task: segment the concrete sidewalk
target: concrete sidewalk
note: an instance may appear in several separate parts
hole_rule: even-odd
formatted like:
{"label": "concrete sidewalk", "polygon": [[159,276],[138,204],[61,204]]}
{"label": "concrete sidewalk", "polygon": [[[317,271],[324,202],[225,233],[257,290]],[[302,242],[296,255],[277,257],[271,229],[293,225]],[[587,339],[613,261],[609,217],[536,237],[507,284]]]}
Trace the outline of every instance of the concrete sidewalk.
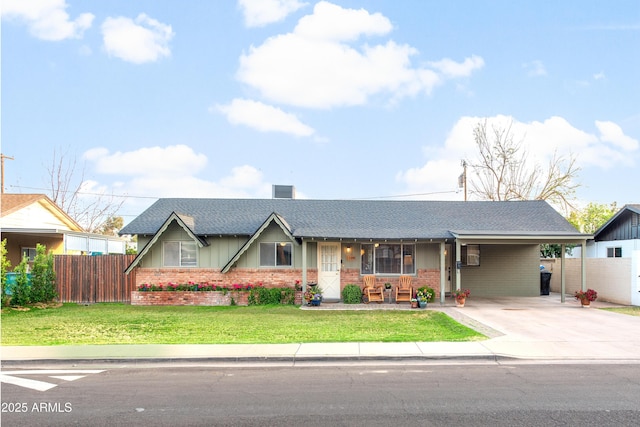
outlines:
{"label": "concrete sidewalk", "polygon": [[[631,361],[640,363],[640,318],[597,309],[616,305],[595,301],[590,309],[581,308],[579,303],[568,298],[565,303],[561,303],[559,294],[529,298],[468,299],[465,308],[432,304],[428,309],[443,311],[457,321],[485,334],[490,339],[473,342],[417,342],[395,343],[368,342],[362,343],[320,343],[248,345],[91,345],[69,346],[0,346],[2,363],[33,361],[138,362],[163,361],[251,362],[262,361],[285,362],[321,361],[392,360],[495,360],[509,358],[531,360]],[[350,309],[341,304],[323,304],[323,309]],[[388,307],[381,305],[369,306],[365,309],[399,309],[395,304]]]}

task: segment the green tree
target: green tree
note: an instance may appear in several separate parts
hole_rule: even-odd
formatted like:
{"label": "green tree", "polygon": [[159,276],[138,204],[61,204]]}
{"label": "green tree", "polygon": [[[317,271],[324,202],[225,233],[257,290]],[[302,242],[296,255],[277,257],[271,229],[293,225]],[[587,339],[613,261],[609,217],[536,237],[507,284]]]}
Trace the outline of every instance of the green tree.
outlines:
{"label": "green tree", "polygon": [[31,289],[30,298],[31,302],[46,302],[55,299],[57,295],[55,282],[56,278],[54,268],[53,254],[51,252],[47,253],[45,245],[37,244],[36,249],[36,255],[34,259],[31,275]]}
{"label": "green tree", "polygon": [[11,267],[11,263],[6,257],[7,250],[6,247],[7,242],[6,239],[3,239],[0,246],[0,264],[1,296],[1,302],[2,306],[7,306],[10,298],[7,294],[7,273]]}
{"label": "green tree", "polygon": [[15,306],[24,306],[30,303],[30,290],[28,274],[28,259],[25,255],[18,266],[13,270],[17,273],[15,285],[13,289],[13,294],[11,300],[11,304]]}
{"label": "green tree", "polygon": [[593,234],[613,216],[617,211],[617,203],[613,201],[610,205],[594,203],[592,202],[582,209],[572,211],[567,220],[578,229],[581,233]]}

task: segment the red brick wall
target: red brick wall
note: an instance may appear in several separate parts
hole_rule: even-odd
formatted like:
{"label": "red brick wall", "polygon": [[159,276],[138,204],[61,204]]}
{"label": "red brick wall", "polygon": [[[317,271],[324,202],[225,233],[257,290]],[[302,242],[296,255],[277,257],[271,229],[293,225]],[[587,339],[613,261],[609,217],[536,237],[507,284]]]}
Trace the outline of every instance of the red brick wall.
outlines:
{"label": "red brick wall", "polygon": [[[147,284],[186,283],[190,282],[199,283],[208,283],[224,285],[241,284],[261,284],[265,287],[294,287],[296,282],[302,280],[302,271],[298,269],[234,269],[224,274],[218,269],[190,268],[136,268],[136,286]],[[317,270],[307,270],[307,282],[317,282]]]}
{"label": "red brick wall", "polygon": [[[190,282],[199,283],[205,282],[224,285],[241,284],[261,284],[266,287],[293,287],[297,281],[302,281],[302,271],[297,269],[235,269],[223,274],[217,269],[187,268],[136,268],[136,286],[147,284],[186,283]],[[417,275],[413,276],[412,284],[414,288],[428,286],[434,289],[438,298],[440,293],[440,269],[419,269]],[[363,283],[359,268],[342,268],[341,273],[341,290],[348,284],[352,283],[362,286]],[[395,277],[378,277],[376,283],[383,284],[389,281],[395,287],[399,279]],[[317,283],[317,270],[307,270],[307,282],[312,283]]]}
{"label": "red brick wall", "polygon": [[[131,294],[131,305],[156,306],[184,306],[188,305],[195,306],[230,306],[232,298],[237,306],[247,306],[248,302],[249,292],[231,292],[225,293],[216,291],[214,292],[204,292],[200,291],[196,292],[186,291],[157,291],[143,292],[133,291]],[[299,305],[302,304],[302,292],[296,292],[295,299],[295,304]]]}

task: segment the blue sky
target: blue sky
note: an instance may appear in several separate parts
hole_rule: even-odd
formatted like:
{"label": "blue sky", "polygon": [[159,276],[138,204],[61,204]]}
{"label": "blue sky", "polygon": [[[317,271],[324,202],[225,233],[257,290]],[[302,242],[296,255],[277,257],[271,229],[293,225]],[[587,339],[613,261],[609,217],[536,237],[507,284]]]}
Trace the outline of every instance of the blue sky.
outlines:
{"label": "blue sky", "polygon": [[578,203],[640,203],[640,4],[637,0],[493,1],[362,0],[306,2],[293,0],[155,1],[3,0],[2,11],[2,152],[15,159],[5,161],[5,191],[15,193],[47,192],[54,149],[78,160],[85,168],[84,191],[128,196],[120,212],[127,223],[158,197],[225,197],[270,198],[272,184],[294,184],[299,198],[329,199],[376,198],[464,199],[457,187],[461,159],[475,157],[472,128],[480,121],[499,126],[511,123],[514,135],[529,151],[530,164],[545,163],[554,152],[578,157]]}

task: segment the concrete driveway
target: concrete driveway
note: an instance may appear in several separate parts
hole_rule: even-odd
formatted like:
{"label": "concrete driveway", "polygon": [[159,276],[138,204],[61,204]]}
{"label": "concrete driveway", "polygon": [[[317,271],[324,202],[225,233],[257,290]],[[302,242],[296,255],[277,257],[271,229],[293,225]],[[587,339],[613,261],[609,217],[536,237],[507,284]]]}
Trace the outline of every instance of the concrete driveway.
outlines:
{"label": "concrete driveway", "polygon": [[493,298],[469,298],[464,308],[444,307],[443,311],[459,321],[473,327],[491,337],[488,341],[482,343],[492,354],[512,357],[536,359],[577,359],[640,360],[640,317],[625,315],[597,309],[617,305],[599,301],[592,302],[591,308],[582,308],[579,302],[572,298],[567,297],[565,303],[561,303],[559,293],[547,296],[520,298],[513,297]]}

